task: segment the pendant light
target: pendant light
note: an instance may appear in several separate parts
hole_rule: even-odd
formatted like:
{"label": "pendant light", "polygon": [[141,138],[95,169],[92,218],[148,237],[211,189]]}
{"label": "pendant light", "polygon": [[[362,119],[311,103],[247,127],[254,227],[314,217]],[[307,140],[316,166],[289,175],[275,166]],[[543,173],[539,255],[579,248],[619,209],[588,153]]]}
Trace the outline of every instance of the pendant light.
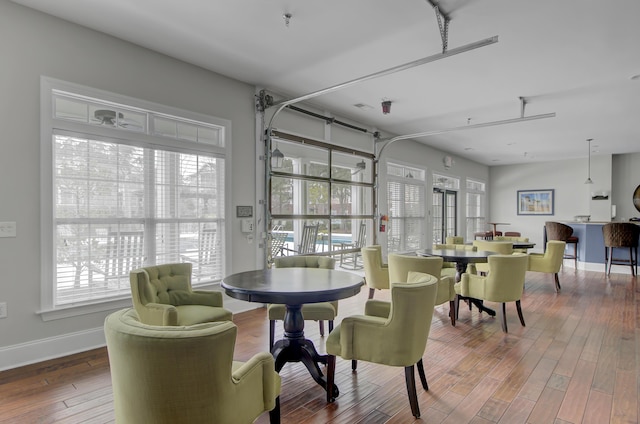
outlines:
{"label": "pendant light", "polygon": [[591,141],[594,139],[587,139],[588,143],[588,177],[586,181],[585,180],[585,184],[593,184],[593,182],[591,178],[590,177],[590,165]]}

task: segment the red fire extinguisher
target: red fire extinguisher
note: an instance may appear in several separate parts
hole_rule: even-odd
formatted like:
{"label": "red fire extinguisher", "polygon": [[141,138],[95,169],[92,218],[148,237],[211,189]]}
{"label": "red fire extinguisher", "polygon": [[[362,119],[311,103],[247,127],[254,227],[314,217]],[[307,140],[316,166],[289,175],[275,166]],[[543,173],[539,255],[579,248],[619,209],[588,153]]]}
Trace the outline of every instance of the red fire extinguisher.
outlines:
{"label": "red fire extinguisher", "polygon": [[386,227],[388,220],[388,216],[386,215],[381,215],[380,218],[379,231],[382,232],[386,232]]}

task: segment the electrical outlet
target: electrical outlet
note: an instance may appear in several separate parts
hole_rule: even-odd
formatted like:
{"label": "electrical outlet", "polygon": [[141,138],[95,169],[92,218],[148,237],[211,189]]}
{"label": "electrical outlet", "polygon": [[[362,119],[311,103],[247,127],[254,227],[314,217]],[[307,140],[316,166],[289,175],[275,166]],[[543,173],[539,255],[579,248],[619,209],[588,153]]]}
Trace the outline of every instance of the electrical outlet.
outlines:
{"label": "electrical outlet", "polygon": [[7,316],[7,303],[5,302],[0,302],[0,319],[2,318],[6,318]]}

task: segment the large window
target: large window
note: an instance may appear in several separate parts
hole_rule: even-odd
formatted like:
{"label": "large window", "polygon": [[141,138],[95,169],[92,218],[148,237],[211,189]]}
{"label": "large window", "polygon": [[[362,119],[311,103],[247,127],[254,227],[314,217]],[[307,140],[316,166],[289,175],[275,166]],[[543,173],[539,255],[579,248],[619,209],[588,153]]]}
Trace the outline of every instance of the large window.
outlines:
{"label": "large window", "polygon": [[433,244],[445,243],[447,236],[457,236],[457,194],[460,187],[460,180],[457,178],[433,173],[433,193],[432,197],[433,201]]}
{"label": "large window", "polygon": [[44,264],[48,272],[43,272],[43,310],[107,301],[130,296],[129,271],[140,266],[176,262],[192,262],[194,284],[216,281],[223,277],[225,269],[225,136],[229,128],[229,122],[199,116],[179,111],[168,114],[158,105],[144,105],[138,101],[59,82],[47,80],[43,87],[47,105],[43,105],[43,166],[48,167],[50,178],[43,178],[43,199],[49,200],[43,207],[44,226],[43,231],[44,250],[52,262]]}
{"label": "large window", "polygon": [[485,205],[486,194],[485,183],[475,180],[467,179],[466,186],[467,190],[466,201],[467,206],[466,221],[466,240],[473,240],[475,232],[481,232],[486,230]]}
{"label": "large window", "polygon": [[425,171],[411,167],[389,163],[387,167],[387,189],[389,220],[387,239],[388,253],[424,248],[425,233],[424,229],[425,221]]}

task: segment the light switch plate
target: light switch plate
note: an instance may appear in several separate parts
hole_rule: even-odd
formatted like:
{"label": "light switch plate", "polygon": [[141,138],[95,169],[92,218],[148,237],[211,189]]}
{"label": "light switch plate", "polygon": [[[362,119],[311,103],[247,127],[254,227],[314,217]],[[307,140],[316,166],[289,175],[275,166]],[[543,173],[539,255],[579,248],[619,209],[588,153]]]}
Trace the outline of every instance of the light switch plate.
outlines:
{"label": "light switch plate", "polygon": [[0,237],[16,237],[16,222],[0,222]]}

